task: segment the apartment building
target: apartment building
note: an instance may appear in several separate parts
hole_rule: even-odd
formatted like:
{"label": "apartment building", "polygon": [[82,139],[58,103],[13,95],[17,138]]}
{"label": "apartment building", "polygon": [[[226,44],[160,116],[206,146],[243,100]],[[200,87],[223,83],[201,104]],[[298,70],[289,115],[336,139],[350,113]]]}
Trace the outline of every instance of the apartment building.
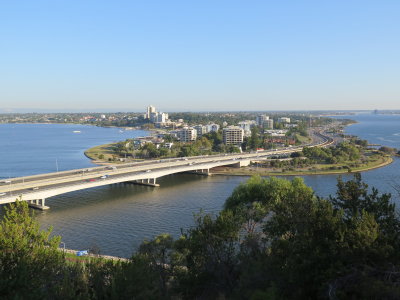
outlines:
{"label": "apartment building", "polygon": [[225,145],[239,145],[243,143],[244,131],[243,129],[237,126],[230,126],[223,129],[223,141]]}

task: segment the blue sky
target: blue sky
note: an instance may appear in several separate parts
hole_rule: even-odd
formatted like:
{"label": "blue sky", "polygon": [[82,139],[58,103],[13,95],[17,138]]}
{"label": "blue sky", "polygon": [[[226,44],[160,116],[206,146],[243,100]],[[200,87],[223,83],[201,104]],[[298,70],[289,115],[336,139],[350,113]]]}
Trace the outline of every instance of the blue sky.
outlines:
{"label": "blue sky", "polygon": [[150,103],[165,111],[262,110],[358,109],[400,109],[400,1],[233,1],[110,1],[92,0],[44,1],[37,0],[17,1],[0,1],[0,111],[42,110],[61,111],[141,111]]}

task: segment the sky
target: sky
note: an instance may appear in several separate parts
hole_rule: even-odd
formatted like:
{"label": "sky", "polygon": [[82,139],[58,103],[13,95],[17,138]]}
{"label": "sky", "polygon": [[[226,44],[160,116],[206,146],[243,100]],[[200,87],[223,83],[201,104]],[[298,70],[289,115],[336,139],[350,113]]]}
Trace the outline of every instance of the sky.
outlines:
{"label": "sky", "polygon": [[259,1],[245,0],[159,1],[47,0],[0,0],[0,112],[39,111],[144,111],[147,105],[152,104],[162,111],[227,111],[391,109],[400,109],[400,1],[354,1],[350,0],[322,1],[293,0],[283,1],[270,0]]}

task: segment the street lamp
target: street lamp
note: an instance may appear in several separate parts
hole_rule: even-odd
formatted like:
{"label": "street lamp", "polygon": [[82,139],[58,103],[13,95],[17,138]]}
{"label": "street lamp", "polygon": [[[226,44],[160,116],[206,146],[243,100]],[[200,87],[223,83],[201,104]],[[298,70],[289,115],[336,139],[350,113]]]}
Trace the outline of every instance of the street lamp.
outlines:
{"label": "street lamp", "polygon": [[65,253],[65,243],[64,242],[60,242],[63,246],[63,253]]}

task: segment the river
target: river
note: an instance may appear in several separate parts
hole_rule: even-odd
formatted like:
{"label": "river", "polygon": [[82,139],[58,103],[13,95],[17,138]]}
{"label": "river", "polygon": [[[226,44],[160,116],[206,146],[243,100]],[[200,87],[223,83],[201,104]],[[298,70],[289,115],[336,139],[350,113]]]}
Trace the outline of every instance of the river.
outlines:
{"label": "river", "polygon": [[[126,184],[118,184],[74,192],[47,199],[45,203],[51,207],[50,211],[37,212],[37,217],[43,229],[53,225],[53,233],[62,236],[67,248],[84,249],[95,246],[104,254],[128,257],[135,251],[142,241],[161,233],[170,233],[177,237],[182,229],[186,229],[193,225],[193,215],[201,210],[216,214],[222,207],[225,200],[239,183],[245,181],[247,177],[212,176],[208,177],[186,174],[177,174],[158,179],[161,187],[156,188]],[[83,156],[83,151],[91,146],[121,140],[143,134],[145,132],[127,131],[120,132],[118,128],[105,128],[77,125],[9,124],[1,124],[0,129],[0,139],[7,142],[0,145],[0,177],[17,176],[54,171],[57,163],[59,169],[69,169],[90,166],[91,162]],[[359,122],[346,128],[348,133],[357,135],[374,143],[400,148],[400,115],[352,115],[351,117]],[[364,180],[371,186],[376,186],[380,191],[392,192],[396,203],[400,203],[399,198],[392,186],[400,183],[399,167],[400,161],[397,157],[392,165],[363,173]],[[313,188],[319,196],[334,194],[337,175],[314,175],[304,177],[305,182]],[[33,135],[38,130],[42,131],[41,135]],[[10,127],[19,130],[10,131]],[[346,179],[352,176],[345,174]],[[79,130],[82,133],[72,133]]]}

